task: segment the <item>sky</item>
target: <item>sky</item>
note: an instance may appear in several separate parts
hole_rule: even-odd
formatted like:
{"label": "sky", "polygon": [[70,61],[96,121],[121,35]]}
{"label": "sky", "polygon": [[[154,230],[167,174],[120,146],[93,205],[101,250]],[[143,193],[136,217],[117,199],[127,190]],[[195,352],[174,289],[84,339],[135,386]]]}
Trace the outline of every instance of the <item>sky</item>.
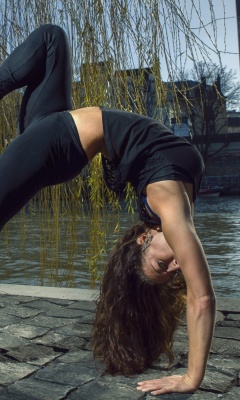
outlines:
{"label": "sky", "polygon": [[[164,43],[164,52],[160,45],[158,55],[161,65],[161,76],[164,81],[177,80],[181,75],[181,71],[185,73],[189,72],[191,78],[191,71],[195,69],[193,64],[202,61],[207,64],[214,63],[220,67],[219,54],[215,53],[220,52],[222,66],[226,67],[227,71],[232,70],[236,73],[236,81],[240,81],[240,69],[238,39],[236,8],[236,0],[211,0],[213,4],[213,11],[211,14],[209,0],[159,0],[159,13],[161,25],[164,33],[162,37],[159,33],[159,44]],[[172,8],[172,14],[170,14],[171,4],[175,4],[180,11],[174,18],[174,8]],[[139,68],[139,59],[136,54],[135,64],[135,68]],[[189,35],[186,29],[186,25],[189,26],[191,31],[195,36]],[[146,58],[151,65],[147,53]]]}
{"label": "sky", "polygon": [[[237,80],[240,80],[240,70],[239,59],[238,38],[237,26],[236,11],[236,4],[235,0],[213,0],[215,15],[217,20],[219,20],[217,23],[217,38],[218,48],[221,52],[221,57],[223,66],[227,65],[227,69],[232,69],[237,72]],[[210,22],[210,18],[208,4],[208,0],[200,0],[201,11],[202,17],[205,23]],[[222,19],[224,16],[224,8],[222,4],[224,1],[225,7],[225,14],[226,22],[225,20],[226,29],[224,28],[224,24]],[[204,36],[199,30],[199,36],[204,40]],[[183,1],[190,2],[193,0],[180,0]],[[192,22],[192,26],[194,26],[194,19]],[[198,0],[194,0],[196,4]],[[217,62],[217,57],[216,60],[212,60]]]}

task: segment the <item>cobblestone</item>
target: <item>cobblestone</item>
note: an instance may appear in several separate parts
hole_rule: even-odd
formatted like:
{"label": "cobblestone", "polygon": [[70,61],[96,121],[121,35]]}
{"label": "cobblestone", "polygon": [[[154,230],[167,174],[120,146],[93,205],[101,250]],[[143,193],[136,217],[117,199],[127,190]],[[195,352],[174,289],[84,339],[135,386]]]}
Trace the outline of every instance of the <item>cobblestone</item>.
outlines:
{"label": "cobblestone", "polygon": [[91,326],[94,316],[95,302],[91,301],[45,298],[29,296],[0,294],[0,400],[113,400],[150,400],[154,398],[161,398],[165,400],[240,400],[240,299],[218,298],[217,309],[216,327],[206,375],[199,390],[193,394],[172,394],[161,396],[153,396],[148,393],[143,393],[136,390],[137,382],[146,379],[152,379],[171,374],[181,374],[186,370],[188,349],[187,342],[186,326],[182,325],[176,333],[174,345],[175,360],[171,369],[167,368],[167,359],[163,356],[149,369],[140,375],[129,378],[122,376],[101,375],[103,365],[99,362],[96,368],[91,349]]}

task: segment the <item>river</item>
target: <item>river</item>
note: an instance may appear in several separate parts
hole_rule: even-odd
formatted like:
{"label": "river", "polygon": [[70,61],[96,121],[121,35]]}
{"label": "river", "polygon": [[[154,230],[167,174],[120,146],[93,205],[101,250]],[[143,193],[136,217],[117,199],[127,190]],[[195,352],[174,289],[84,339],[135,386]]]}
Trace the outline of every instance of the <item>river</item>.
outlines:
{"label": "river", "polygon": [[[80,220],[77,230],[74,234],[74,243],[69,253],[69,246],[70,239],[64,227],[64,219],[61,225],[60,243],[46,251],[41,250],[41,244],[44,234],[43,230],[39,228],[40,212],[31,217],[25,219],[24,228],[21,228],[22,221],[20,215],[16,216],[13,220],[8,223],[6,232],[1,233],[1,244],[0,261],[1,265],[0,278],[1,283],[6,283],[83,288],[89,287],[90,277],[89,265],[86,261],[86,255],[89,244],[88,237],[89,218],[87,214],[83,225]],[[240,297],[240,207],[240,197],[206,197],[197,198],[195,209],[195,223],[198,234],[203,244],[209,263],[214,286],[217,296],[230,297]],[[121,232],[132,224],[133,218],[126,211],[122,211],[120,220]],[[113,231],[115,222],[113,218],[108,224],[110,234],[108,236],[108,251],[116,237]],[[103,253],[102,266],[104,265],[108,255]],[[96,286],[99,286],[99,275],[96,279]]]}

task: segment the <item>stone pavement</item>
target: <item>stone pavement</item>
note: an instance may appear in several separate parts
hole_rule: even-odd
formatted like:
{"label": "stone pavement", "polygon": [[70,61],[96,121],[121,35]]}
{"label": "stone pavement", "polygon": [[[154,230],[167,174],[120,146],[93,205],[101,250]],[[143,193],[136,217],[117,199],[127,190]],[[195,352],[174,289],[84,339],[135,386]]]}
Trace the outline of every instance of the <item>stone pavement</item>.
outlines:
{"label": "stone pavement", "polygon": [[155,378],[174,373],[181,374],[186,369],[187,355],[187,347],[186,326],[182,325],[176,334],[174,347],[175,361],[171,371],[167,370],[167,361],[163,358],[143,374],[129,378],[122,376],[101,376],[101,364],[96,370],[91,350],[91,326],[93,319],[95,305],[93,300],[96,293],[89,290],[46,288],[10,285],[0,285],[0,400],[113,400],[117,399],[126,400],[151,399],[155,398],[183,400],[207,400],[217,399],[240,400],[240,299],[232,299],[222,298],[218,299],[216,327],[206,376],[199,390],[194,394],[175,394],[160,396],[152,396],[136,390],[137,382],[144,379]]}

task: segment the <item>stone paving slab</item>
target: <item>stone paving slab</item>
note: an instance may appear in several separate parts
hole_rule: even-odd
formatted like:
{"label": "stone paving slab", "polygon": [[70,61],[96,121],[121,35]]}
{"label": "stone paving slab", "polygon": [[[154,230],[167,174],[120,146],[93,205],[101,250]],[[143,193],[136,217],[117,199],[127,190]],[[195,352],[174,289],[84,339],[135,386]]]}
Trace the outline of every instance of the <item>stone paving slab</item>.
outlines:
{"label": "stone paving slab", "polygon": [[[115,399],[128,400],[137,400],[144,399],[145,395],[133,389],[102,385],[101,383],[97,382],[90,382],[72,393],[66,398],[69,400],[90,400],[88,399],[95,400],[111,400]],[[153,397],[150,398],[153,400]]]}
{"label": "stone paving slab", "polygon": [[0,320],[0,328],[4,328],[5,327],[15,323],[20,323],[22,321],[20,317],[16,317],[9,315],[1,315]]}
{"label": "stone paving slab", "polygon": [[19,287],[19,293],[15,285],[9,285],[9,295],[5,284],[3,293],[0,286],[0,400],[88,400],[150,400],[154,398],[161,398],[167,400],[210,400],[215,399],[240,400],[240,299],[218,299],[217,308],[216,327],[205,378],[199,390],[193,394],[172,394],[161,396],[153,396],[149,393],[143,393],[136,390],[137,382],[146,379],[152,379],[172,374],[180,374],[185,372],[187,364],[187,353],[188,349],[185,323],[176,331],[174,346],[175,361],[169,371],[167,359],[164,355],[149,369],[142,374],[129,378],[118,376],[102,375],[103,365],[99,363],[95,365],[91,348],[91,327],[94,316],[95,304],[92,296],[97,292],[79,290],[79,298],[76,290],[69,290],[69,296],[67,289],[45,288],[42,292],[40,288],[35,288]]}
{"label": "stone paving slab", "polygon": [[228,355],[233,355],[237,357],[240,357],[240,344],[239,340],[232,340],[228,339],[216,338],[214,336],[211,349],[213,353],[217,354]]}
{"label": "stone paving slab", "polygon": [[42,314],[40,314],[33,318],[28,318],[24,320],[24,323],[30,325],[30,324],[33,326],[47,328],[56,328],[64,326],[69,324],[75,322],[75,319],[64,318],[56,317],[53,318]]}
{"label": "stone paving slab", "polygon": [[6,333],[2,328],[0,331],[0,347],[1,351],[7,351],[7,350],[21,346],[23,346],[29,342],[25,339]]}
{"label": "stone paving slab", "polygon": [[225,327],[217,326],[215,329],[215,337],[219,338],[232,339],[240,341],[239,329],[235,327]]}
{"label": "stone paving slab", "polygon": [[7,356],[17,361],[21,362],[25,362],[29,364],[33,364],[35,365],[42,366],[42,367],[48,364],[53,360],[62,355],[62,353],[61,352],[57,352],[50,348],[43,346],[35,344],[28,344],[24,346],[19,348],[8,351]]}
{"label": "stone paving slab", "polygon": [[73,386],[67,385],[60,385],[53,383],[44,381],[40,381],[30,378],[26,380],[21,380],[14,383],[13,385],[9,386],[7,390],[0,391],[0,399],[3,400],[57,400],[61,399],[66,398],[67,394],[74,390]]}
{"label": "stone paving slab", "polygon": [[24,363],[1,362],[0,365],[0,385],[7,385],[12,383],[20,379],[21,379],[25,378],[29,376],[34,372],[38,370],[38,367]]}
{"label": "stone paving slab", "polygon": [[86,344],[86,342],[83,338],[75,336],[64,335],[57,333],[53,332],[49,332],[48,334],[44,336],[34,340],[34,343],[40,344],[57,349],[55,348],[61,349],[63,353],[64,352],[73,349],[78,349],[85,348]]}
{"label": "stone paving slab", "polygon": [[12,324],[5,327],[1,329],[1,331],[7,334],[27,339],[33,339],[37,337],[42,336],[48,332],[48,329],[40,327],[33,326],[29,324],[21,323],[17,323],[19,324]]}

